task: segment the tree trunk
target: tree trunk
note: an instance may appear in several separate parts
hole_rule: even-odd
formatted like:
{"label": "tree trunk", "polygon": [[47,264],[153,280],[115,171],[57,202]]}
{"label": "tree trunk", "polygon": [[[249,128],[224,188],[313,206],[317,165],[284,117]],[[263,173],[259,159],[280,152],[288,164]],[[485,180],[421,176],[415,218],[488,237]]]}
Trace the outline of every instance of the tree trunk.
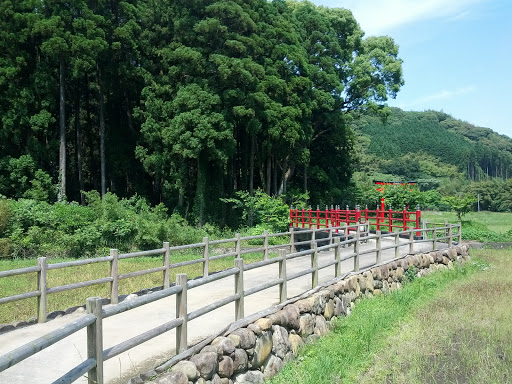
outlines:
{"label": "tree trunk", "polygon": [[293,175],[295,168],[295,164],[292,163],[288,168],[287,163],[288,163],[286,160],[283,170],[286,169],[283,173],[279,190],[277,195],[280,196],[283,194],[286,194],[287,188],[287,184]]}
{"label": "tree trunk", "polygon": [[308,168],[307,164],[304,164],[304,193],[307,193],[308,189]]}
{"label": "tree trunk", "polygon": [[[85,205],[85,197],[83,193],[84,189],[83,171],[82,148],[82,133],[80,123],[80,95],[77,91],[75,101],[75,112],[74,121],[76,136],[76,143],[77,165],[77,173],[78,175],[80,199],[81,205]],[[78,81],[77,83],[77,89],[80,89]]]}
{"label": "tree trunk", "polygon": [[98,80],[99,114],[99,125],[100,147],[100,167],[101,189],[101,196],[104,196],[106,193],[106,171],[105,148],[105,127],[104,108],[104,104],[103,89],[101,81],[101,73],[98,67]]}
{"label": "tree trunk", "polygon": [[130,100],[126,91],[125,89],[124,96],[124,102],[125,112],[129,129],[131,134],[134,135],[136,134],[133,123],[133,118],[130,109]]}
{"label": "tree trunk", "polygon": [[206,154],[205,156],[202,152],[197,159],[197,181],[196,185],[195,208],[197,216],[199,220],[199,224],[200,226],[204,225],[204,208],[205,202],[206,182],[206,178],[207,168],[208,164]]}
{"label": "tree trunk", "polygon": [[271,157],[270,154],[267,158],[266,175],[266,192],[270,197],[271,189],[271,184],[272,168]]}
{"label": "tree trunk", "polygon": [[248,171],[249,165],[248,156],[250,148],[249,149],[249,144],[246,133],[245,135],[242,135],[242,140],[241,163],[241,172],[240,170],[241,178],[241,186],[242,190],[248,190]]}
{"label": "tree trunk", "polygon": [[277,184],[278,172],[277,165],[275,159],[275,155],[272,155],[272,160],[273,170],[272,179],[273,195],[276,196],[278,192]]}
{"label": "tree trunk", "polygon": [[253,196],[254,188],[254,164],[255,150],[256,140],[255,135],[251,135],[250,158],[249,156],[249,192],[250,196]]}
{"label": "tree trunk", "polygon": [[65,71],[64,60],[61,56],[59,66],[59,129],[59,138],[60,142],[59,153],[59,172],[60,186],[58,196],[58,201],[66,201],[66,147],[65,104]]}

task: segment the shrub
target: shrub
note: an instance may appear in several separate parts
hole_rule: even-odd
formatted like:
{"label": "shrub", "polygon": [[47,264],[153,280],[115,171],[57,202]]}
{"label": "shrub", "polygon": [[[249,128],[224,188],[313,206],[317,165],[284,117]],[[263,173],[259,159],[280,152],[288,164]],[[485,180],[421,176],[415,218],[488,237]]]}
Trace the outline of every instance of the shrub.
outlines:
{"label": "shrub", "polygon": [[[260,190],[255,190],[253,197],[246,191],[240,191],[236,192],[237,198],[221,199],[224,202],[233,204],[234,208],[241,211],[242,219],[251,227],[255,225],[273,232],[285,231],[289,223],[289,207],[285,202],[283,197],[276,197],[270,196]],[[301,204],[298,200],[295,204]]]}
{"label": "shrub", "polygon": [[11,219],[12,213],[9,200],[4,199],[0,199],[0,236],[1,236],[6,232],[9,222]]}
{"label": "shrub", "polygon": [[8,238],[0,238],[0,258],[6,258],[11,256],[12,254],[12,241]]}

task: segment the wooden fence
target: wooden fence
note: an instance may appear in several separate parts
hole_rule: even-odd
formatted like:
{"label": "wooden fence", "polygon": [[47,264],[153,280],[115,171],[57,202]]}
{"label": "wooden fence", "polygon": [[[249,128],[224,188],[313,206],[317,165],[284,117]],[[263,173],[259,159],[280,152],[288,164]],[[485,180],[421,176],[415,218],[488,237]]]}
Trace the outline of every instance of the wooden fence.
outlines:
{"label": "wooden fence", "polygon": [[[278,286],[281,303],[287,300],[287,282],[305,275],[311,275],[311,288],[318,285],[318,270],[334,266],[335,277],[340,276],[340,266],[343,261],[353,259],[353,271],[358,271],[360,257],[366,254],[375,253],[375,264],[381,263],[382,251],[393,248],[395,258],[399,256],[399,248],[406,245],[409,254],[414,254],[414,244],[430,241],[435,251],[439,242],[445,242],[450,247],[454,239],[461,243],[461,223],[419,229],[425,233],[422,239],[415,238],[414,234],[418,229],[414,229],[384,234],[379,231],[375,234],[365,233],[361,237],[360,226],[353,227],[353,236],[342,239],[335,235],[330,237],[327,245],[318,247],[315,234],[321,230],[315,228],[303,231],[312,233],[311,240],[293,243],[293,230],[287,233],[292,241],[284,246],[291,248],[290,253],[280,248],[278,257],[265,259],[251,264],[245,264],[239,246],[235,251],[234,267],[212,275],[206,275],[199,279],[189,280],[186,274],[177,274],[175,286],[170,287],[166,278],[169,268],[175,266],[166,262],[164,266],[144,272],[150,273],[160,271],[164,273],[164,289],[102,309],[102,298],[88,298],[86,302],[86,314],[81,318],[12,351],[0,357],[0,372],[14,365],[82,329],[87,327],[87,359],[59,378],[53,383],[71,383],[87,373],[89,383],[104,383],[103,374],[103,362],[168,331],[176,329],[176,355],[168,364],[189,357],[194,353],[194,349],[188,349],[187,340],[187,322],[204,315],[227,304],[235,302],[235,320],[244,318],[244,298],[271,287]],[[103,335],[102,320],[172,295],[176,296],[176,318],[108,349],[103,349]],[[192,289],[234,275],[235,293],[218,301],[191,312],[187,311],[187,290]],[[244,289],[244,272],[275,263],[279,263],[279,275],[274,279],[247,290]],[[286,265],[289,260],[307,256],[311,257],[311,267],[294,274],[287,274]],[[117,259],[164,252],[165,260],[169,260],[168,256],[171,249],[164,242],[164,247],[158,250],[106,257],[103,261],[109,261],[113,267]],[[322,265],[318,266],[318,252],[334,250],[334,259]],[[375,248],[360,250],[360,243],[364,240],[375,240]],[[294,251],[296,246],[308,243],[312,248],[298,253]],[[341,246],[352,246],[354,251],[341,257]],[[328,228],[331,234],[347,230],[347,226]],[[95,280],[94,283],[114,283],[116,279],[112,278]],[[203,243],[191,245],[188,247],[206,247],[214,242],[203,241]],[[40,275],[47,270],[40,266],[31,268],[31,272],[37,271]],[[390,238],[394,240],[392,245],[382,246],[383,238]],[[207,263],[208,259],[205,252],[205,258],[177,264],[196,262]],[[239,241],[238,235],[236,239],[220,240],[215,242]],[[408,237],[408,241],[400,243],[400,237]],[[278,236],[283,234],[266,234],[260,236]]]}
{"label": "wooden fence", "polygon": [[[285,237],[287,242],[284,246],[289,246],[289,238],[292,231],[271,234],[266,231],[261,235],[242,237],[238,233],[234,238],[215,240],[211,240],[207,237],[203,237],[203,242],[199,243],[170,247],[168,242],[164,242],[162,248],[138,252],[119,254],[117,249],[111,249],[109,256],[58,263],[49,264],[46,257],[37,258],[37,266],[4,271],[0,271],[0,278],[26,274],[37,273],[37,290],[4,297],[0,297],[0,305],[14,301],[37,297],[37,313],[38,323],[47,322],[47,311],[48,295],[59,292],[76,289],[99,284],[110,284],[110,299],[112,304],[118,303],[119,291],[119,281],[144,275],[159,272],[163,274],[162,285],[164,289],[170,287],[170,271],[188,265],[202,263],[203,276],[209,276],[209,262],[218,259],[232,257],[240,258],[247,254],[254,253],[263,253],[263,259],[268,259],[269,252],[284,245],[269,245],[270,238]],[[95,263],[110,263],[110,275],[96,279],[60,286],[48,287],[48,272],[52,270],[81,266]],[[162,266],[123,274],[119,274],[119,261],[125,259],[157,255],[163,256]],[[171,264],[171,254],[173,252],[198,249],[202,254],[201,258]],[[214,254],[214,248],[222,245],[232,245],[235,251],[221,254]],[[259,241],[263,243],[263,247],[253,247],[242,249],[242,242]]]}

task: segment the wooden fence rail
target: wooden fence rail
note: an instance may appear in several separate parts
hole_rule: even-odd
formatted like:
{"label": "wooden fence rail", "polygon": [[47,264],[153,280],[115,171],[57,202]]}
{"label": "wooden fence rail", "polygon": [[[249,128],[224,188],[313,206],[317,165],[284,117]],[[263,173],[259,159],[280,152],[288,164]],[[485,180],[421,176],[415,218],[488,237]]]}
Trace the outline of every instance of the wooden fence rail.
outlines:
{"label": "wooden fence rail", "polygon": [[[340,264],[345,260],[354,259],[353,271],[359,271],[360,255],[375,253],[376,257],[374,265],[381,263],[382,250],[395,249],[395,259],[399,254],[399,247],[408,246],[408,253],[414,253],[414,244],[432,241],[433,249],[437,249],[438,242],[444,241],[450,246],[455,238],[461,242],[461,223],[421,228],[424,233],[423,239],[417,239],[413,235],[418,229],[414,228],[404,231],[384,234],[378,231],[374,234],[367,233],[356,228],[355,235],[351,238],[340,237],[330,238],[329,243],[323,246],[318,246],[317,242],[311,242],[312,247],[308,250],[287,253],[286,249],[280,249],[278,257],[245,265],[241,256],[234,259],[234,267],[199,279],[189,280],[186,274],[177,274],[174,286],[102,309],[102,298],[88,298],[86,302],[86,315],[75,321],[14,350],[0,357],[0,372],[14,365],[82,329],[87,327],[87,359],[58,379],[55,383],[70,383],[87,373],[89,383],[104,384],[103,371],[103,362],[168,331],[176,328],[176,354],[183,354],[187,349],[187,321],[200,317],[229,303],[235,302],[235,320],[244,318],[244,301],[245,297],[275,286],[279,287],[280,303],[287,300],[287,282],[300,277],[311,274],[311,288],[318,286],[318,271],[334,266],[335,277],[340,276]],[[104,350],[102,320],[118,314],[170,296],[176,296],[176,318],[130,339]],[[235,293],[189,313],[187,306],[187,292],[191,289],[234,275]],[[250,289],[244,290],[244,272],[275,263],[279,263],[279,273],[277,277]],[[311,267],[292,274],[287,274],[287,261],[308,255],[311,259]],[[334,250],[334,259],[322,265],[318,265],[318,252]],[[375,248],[360,251],[360,243],[365,240],[375,240]],[[341,246],[353,246],[353,252],[340,258],[340,250]],[[27,272],[19,270],[3,271],[1,276],[10,276]],[[47,270],[41,262],[39,267],[31,267],[29,271],[40,273]],[[387,238],[392,239],[392,245],[382,246],[383,240]],[[162,251],[168,254],[169,246],[164,244]],[[399,242],[400,237],[409,238],[406,242]],[[116,260],[116,257],[109,256],[108,261]],[[236,250],[241,254],[239,245]],[[332,228],[337,231],[343,228]],[[438,236],[441,231],[444,235]],[[235,239],[238,243],[241,238]]]}
{"label": "wooden fence rail", "polygon": [[[0,271],[0,278],[33,273],[37,273],[37,290],[4,297],[0,297],[0,305],[14,301],[37,297],[37,318],[39,323],[46,322],[47,318],[48,295],[51,294],[99,284],[110,284],[110,304],[117,304],[119,300],[119,281],[144,275],[161,272],[163,274],[162,285],[164,289],[170,287],[170,271],[187,265],[203,263],[203,276],[208,276],[210,261],[234,256],[238,258],[246,254],[263,252],[264,259],[268,259],[269,251],[284,246],[290,246],[289,242],[281,245],[269,246],[269,237],[290,237],[290,231],[281,233],[270,234],[266,231],[261,235],[242,237],[238,233],[235,238],[215,240],[211,241],[206,236],[201,243],[183,245],[170,247],[169,242],[164,242],[162,248],[152,250],[129,253],[119,254],[117,249],[110,249],[110,256],[50,264],[45,256],[37,259],[37,266],[5,271]],[[48,288],[48,271],[85,265],[106,262],[110,263],[110,276],[101,277],[97,279]],[[123,274],[119,274],[119,261],[136,257],[163,255],[163,266]],[[175,263],[171,264],[171,252],[189,250],[203,248],[202,258]],[[212,246],[219,245],[233,243],[236,251],[212,256]],[[261,240],[265,246],[242,250],[241,243],[250,240]]]}

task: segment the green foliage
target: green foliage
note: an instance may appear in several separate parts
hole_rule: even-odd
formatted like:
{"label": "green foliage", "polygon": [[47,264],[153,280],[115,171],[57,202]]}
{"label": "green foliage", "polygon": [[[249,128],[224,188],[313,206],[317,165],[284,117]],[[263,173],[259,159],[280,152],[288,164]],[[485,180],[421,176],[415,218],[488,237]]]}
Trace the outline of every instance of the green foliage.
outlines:
{"label": "green foliage", "polygon": [[[369,175],[384,174],[376,179],[405,180],[417,181],[421,191],[436,190],[442,197],[462,193],[481,194],[481,210],[505,211],[512,209],[510,202],[511,184],[506,180],[512,169],[512,140],[487,128],[476,127],[466,122],[457,120],[446,114],[434,111],[416,112],[408,112],[391,107],[383,120],[382,114],[373,112],[354,116],[350,123],[357,137],[358,161],[357,170]],[[448,209],[448,203],[432,195],[421,206],[433,209]]]}
{"label": "green foliage", "polygon": [[4,199],[0,197],[0,237],[5,233],[12,216],[11,205],[10,201],[6,199]]}
{"label": "green foliage", "polygon": [[463,279],[468,279],[480,269],[480,264],[467,263],[462,265],[457,265],[454,269],[441,271],[421,278],[416,279],[399,290],[394,291],[390,294],[377,296],[371,299],[364,299],[356,303],[350,316],[338,318],[333,324],[332,332],[324,336],[311,345],[307,345],[296,360],[289,363],[274,377],[268,382],[272,384],[287,383],[313,383],[330,382],[357,383],[359,373],[367,371],[371,366],[373,361],[372,357],[388,348],[390,342],[387,337],[413,313],[429,304],[441,293],[455,283]]}
{"label": "green foliage", "polygon": [[7,258],[11,256],[12,252],[12,242],[10,239],[6,238],[0,238],[0,258]]}
{"label": "green foliage", "polygon": [[[204,229],[198,229],[191,226],[178,213],[167,216],[167,210],[162,204],[152,207],[143,198],[136,196],[129,199],[120,199],[112,193],[107,193],[102,199],[95,190],[85,194],[88,206],[81,206],[76,203],[61,202],[52,205],[42,201],[24,199],[14,200],[0,200],[0,209],[5,215],[1,216],[4,229],[0,233],[0,237],[6,237],[3,244],[4,256],[27,257],[45,256],[52,257],[89,257],[108,252],[108,248],[117,248],[124,252],[136,250],[154,249],[160,247],[163,241],[169,241],[173,246],[201,242],[203,237],[210,234]],[[220,232],[210,224],[207,228],[216,233]]]}
{"label": "green foliage", "polygon": [[411,266],[413,267],[410,267],[404,272],[403,281],[402,281],[404,284],[409,283],[415,280],[417,276],[417,271],[415,266]]}
{"label": "green foliage", "polygon": [[512,230],[511,230],[504,234],[501,234],[491,230],[484,224],[476,221],[470,220],[472,221],[462,221],[463,226],[462,235],[463,240],[471,240],[478,241],[484,243],[504,242],[508,241],[512,241]]}
{"label": "green foliage", "polygon": [[248,223],[252,219],[258,230],[262,228],[275,232],[279,232],[285,230],[289,224],[289,207],[284,201],[282,197],[273,197],[266,194],[260,190],[256,190],[252,197],[247,191],[240,191],[236,192],[237,198],[222,199],[223,202],[233,204],[234,208],[241,212],[242,220]]}
{"label": "green foliage", "polygon": [[461,221],[463,216],[467,214],[468,212],[472,211],[477,200],[474,196],[470,195],[465,195],[463,196],[449,196],[443,197],[443,201],[446,202],[457,215],[459,221]]}

